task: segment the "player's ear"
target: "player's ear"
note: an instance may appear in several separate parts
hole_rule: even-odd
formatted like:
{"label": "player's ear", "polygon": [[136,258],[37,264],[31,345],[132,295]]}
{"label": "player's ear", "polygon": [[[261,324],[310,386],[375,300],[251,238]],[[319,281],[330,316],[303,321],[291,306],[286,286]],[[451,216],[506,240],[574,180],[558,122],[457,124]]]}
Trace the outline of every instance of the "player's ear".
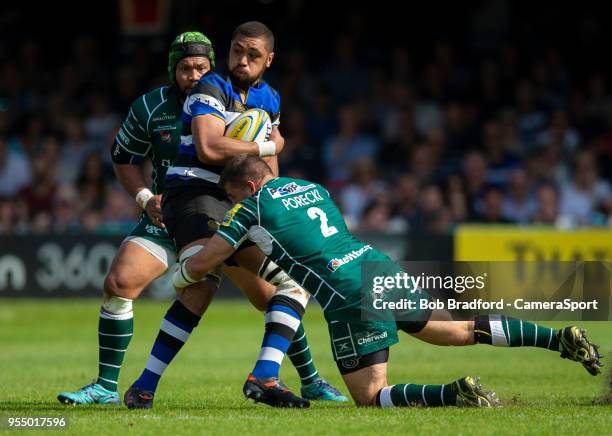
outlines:
{"label": "player's ear", "polygon": [[247,185],[251,193],[254,194],[257,192],[258,188],[254,181],[247,181]]}
{"label": "player's ear", "polygon": [[266,68],[269,68],[271,66],[274,56],[274,52],[272,52],[268,54],[266,61]]}

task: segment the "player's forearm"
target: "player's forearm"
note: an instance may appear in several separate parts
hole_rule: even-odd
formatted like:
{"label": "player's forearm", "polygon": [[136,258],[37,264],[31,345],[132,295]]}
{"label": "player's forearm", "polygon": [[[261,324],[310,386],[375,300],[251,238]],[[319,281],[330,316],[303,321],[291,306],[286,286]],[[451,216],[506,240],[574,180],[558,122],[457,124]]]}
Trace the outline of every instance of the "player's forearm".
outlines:
{"label": "player's forearm", "polygon": [[260,149],[258,144],[254,142],[249,142],[238,140],[224,136],[220,136],[206,144],[200,144],[196,141],[195,145],[199,160],[207,164],[224,164],[233,157],[243,153],[255,155],[260,155]]}
{"label": "player's forearm", "polygon": [[201,250],[189,257],[181,261],[172,279],[174,286],[178,289],[184,288],[200,281],[208,274],[213,271],[234,252],[234,248],[222,238],[215,234],[208,243]]}
{"label": "player's forearm", "polygon": [[185,266],[185,270],[192,279],[196,281],[200,281],[204,277],[217,266],[221,264],[225,259],[218,254],[210,254],[205,257],[196,255],[191,257]]}
{"label": "player's forearm", "polygon": [[279,176],[279,172],[278,157],[276,156],[269,156],[263,158],[264,160],[270,167],[274,176],[278,177]]}
{"label": "player's forearm", "polygon": [[142,171],[141,167],[137,165],[127,164],[117,164],[113,163],[113,169],[118,180],[122,187],[127,191],[130,196],[135,197],[137,193],[143,189],[148,188]]}

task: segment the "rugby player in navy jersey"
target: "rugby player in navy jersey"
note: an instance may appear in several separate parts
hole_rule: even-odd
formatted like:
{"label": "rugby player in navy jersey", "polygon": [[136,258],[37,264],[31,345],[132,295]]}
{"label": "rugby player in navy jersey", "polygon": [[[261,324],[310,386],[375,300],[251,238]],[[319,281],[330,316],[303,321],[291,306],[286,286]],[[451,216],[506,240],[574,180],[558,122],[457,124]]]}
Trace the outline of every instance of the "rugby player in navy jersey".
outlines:
{"label": "rugby player in navy jersey", "polygon": [[[264,72],[271,66],[274,56],[274,36],[268,27],[259,22],[247,22],[237,27],[233,33],[228,62],[230,76],[226,79],[214,72],[206,73],[192,90],[183,107],[183,128],[179,152],[173,164],[166,173],[162,206],[163,220],[169,235],[173,238],[180,258],[185,258],[201,250],[212,236],[232,205],[225,193],[218,185],[219,177],[226,161],[237,155],[245,153],[263,157],[278,175],[277,154],[282,151],[285,142],[278,129],[280,118],[280,95],[263,80]],[[277,288],[293,289],[299,286],[275,264],[267,259],[262,262],[259,250],[254,244],[247,242],[218,270],[210,273],[195,285],[199,292],[184,292],[174,303],[165,316],[145,369],[125,394],[124,401],[129,408],[148,408],[152,406],[153,396],[162,373],[183,345],[207,308],[218,287],[222,275],[226,275],[244,291],[253,305],[264,311]],[[300,323],[287,354],[300,375],[302,385],[301,392],[305,398],[338,401],[348,400],[342,394],[320,377],[314,364],[303,328]],[[269,140],[258,143],[238,140],[224,136],[226,126],[244,111],[253,108],[263,109],[270,115],[273,127]]]}

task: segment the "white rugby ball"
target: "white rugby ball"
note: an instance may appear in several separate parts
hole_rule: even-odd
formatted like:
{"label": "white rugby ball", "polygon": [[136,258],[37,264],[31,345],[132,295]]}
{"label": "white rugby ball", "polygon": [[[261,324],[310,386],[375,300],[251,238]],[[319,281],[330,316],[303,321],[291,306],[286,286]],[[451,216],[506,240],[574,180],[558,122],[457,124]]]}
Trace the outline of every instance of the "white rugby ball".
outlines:
{"label": "white rugby ball", "polygon": [[225,136],[249,142],[259,142],[267,141],[272,131],[272,125],[271,120],[267,112],[261,109],[249,109],[238,116],[227,126]]}

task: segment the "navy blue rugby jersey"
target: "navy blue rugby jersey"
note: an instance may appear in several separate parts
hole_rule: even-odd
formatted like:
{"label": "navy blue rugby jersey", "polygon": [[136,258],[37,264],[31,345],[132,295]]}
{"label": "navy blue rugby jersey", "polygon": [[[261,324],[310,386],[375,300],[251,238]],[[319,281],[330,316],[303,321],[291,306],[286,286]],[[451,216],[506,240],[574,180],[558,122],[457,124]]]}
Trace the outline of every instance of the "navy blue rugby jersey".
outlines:
{"label": "navy blue rugby jersey", "polygon": [[217,185],[223,166],[219,165],[204,164],[198,159],[191,131],[191,122],[194,117],[211,114],[224,120],[226,126],[244,111],[255,108],[263,109],[269,114],[273,126],[280,124],[280,94],[264,81],[261,81],[244,92],[232,84],[229,78],[225,79],[215,72],[210,72],[203,76],[191,92],[183,106],[181,143],[178,154],[173,164],[166,173],[165,186],[168,188],[197,185]]}

